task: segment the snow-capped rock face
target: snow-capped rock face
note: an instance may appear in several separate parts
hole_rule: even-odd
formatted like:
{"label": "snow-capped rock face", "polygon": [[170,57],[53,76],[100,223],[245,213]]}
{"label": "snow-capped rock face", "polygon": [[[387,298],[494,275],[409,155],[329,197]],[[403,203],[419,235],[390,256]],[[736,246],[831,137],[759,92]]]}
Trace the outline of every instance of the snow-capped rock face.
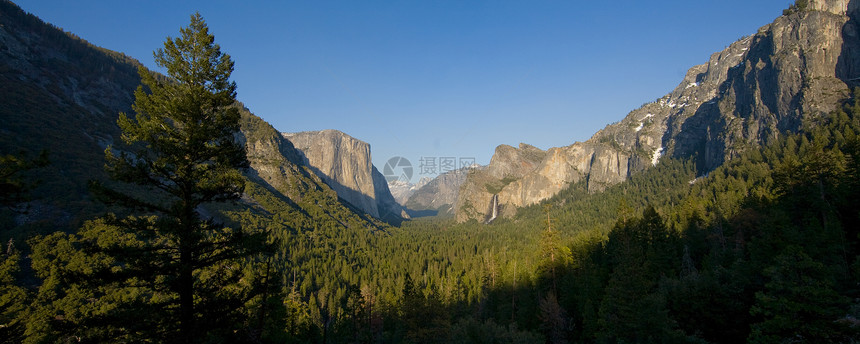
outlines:
{"label": "snow-capped rock face", "polygon": [[502,216],[512,216],[517,208],[535,203],[552,196],[570,184],[585,179],[591,192],[595,192],[625,180],[633,173],[658,164],[665,157],[683,158],[696,157],[700,175],[704,174],[747,149],[754,149],[775,139],[784,131],[797,131],[804,117],[814,116],[834,110],[860,80],[860,29],[852,18],[858,14],[858,0],[812,0],[806,9],[781,17],[760,29],[755,35],[743,38],[711,56],[707,63],[690,68],[685,77],[672,92],[631,112],[623,119],[600,130],[587,141],[539,152],[500,145],[486,170],[471,173],[463,184],[455,208],[458,221],[484,218],[493,194],[498,195]]}
{"label": "snow-capped rock face", "polygon": [[388,186],[391,193],[395,200],[401,205],[405,205],[409,198],[418,190],[432,180],[430,177],[422,177],[417,183],[411,183],[401,180],[400,179],[388,182]]}

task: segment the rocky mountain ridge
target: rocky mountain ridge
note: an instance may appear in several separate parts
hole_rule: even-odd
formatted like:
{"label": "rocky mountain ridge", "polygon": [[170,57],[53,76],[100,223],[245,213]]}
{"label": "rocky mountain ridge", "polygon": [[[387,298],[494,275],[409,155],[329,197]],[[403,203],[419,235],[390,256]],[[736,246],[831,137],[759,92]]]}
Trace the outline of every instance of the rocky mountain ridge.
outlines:
{"label": "rocky mountain ridge", "polygon": [[584,181],[591,192],[598,192],[611,185],[624,181],[632,174],[658,163],[662,157],[696,158],[699,174],[704,174],[747,149],[754,149],[778,138],[781,132],[797,130],[804,118],[830,112],[857,82],[860,77],[860,32],[856,20],[859,6],[856,0],[811,0],[805,8],[787,13],[759,29],[755,35],[743,38],[711,56],[708,62],[691,68],[681,83],[669,94],[630,112],[625,118],[599,131],[588,140],[563,147],[551,148],[545,151],[523,144],[518,148],[502,145],[497,148],[489,166],[484,170],[471,172],[461,189],[455,208],[458,221],[486,219],[493,197],[497,194],[500,214],[510,218],[517,208],[537,203],[554,195],[572,183]]}
{"label": "rocky mountain ridge", "polygon": [[459,194],[460,188],[465,181],[469,171],[482,169],[481,166],[477,165],[450,171],[443,173],[428,181],[423,185],[411,194],[404,204],[409,210],[432,210],[437,212],[437,215],[453,215],[453,206],[456,202]]}
{"label": "rocky mountain ridge", "polygon": [[[120,112],[132,113],[133,92],[140,83],[138,73],[139,63],[125,55],[94,46],[39,19],[6,0],[0,0],[0,91],[3,95],[0,99],[0,154],[16,154],[28,151],[32,156],[43,150],[49,152],[50,165],[28,173],[26,178],[40,181],[30,192],[30,200],[16,208],[27,210],[22,213],[0,208],[0,226],[3,236],[25,238],[35,233],[46,233],[58,230],[74,230],[81,222],[106,212],[104,205],[93,200],[87,186],[89,180],[105,180],[104,165],[104,150],[109,145],[119,143],[120,132],[116,122]],[[304,164],[300,152],[267,123],[237,103],[242,117],[241,138],[246,145],[251,168],[246,171],[247,183],[246,194],[237,206],[250,212],[269,216],[282,212],[285,227],[300,229],[326,223],[342,226],[378,227],[379,223],[345,202],[340,201],[336,193]]]}

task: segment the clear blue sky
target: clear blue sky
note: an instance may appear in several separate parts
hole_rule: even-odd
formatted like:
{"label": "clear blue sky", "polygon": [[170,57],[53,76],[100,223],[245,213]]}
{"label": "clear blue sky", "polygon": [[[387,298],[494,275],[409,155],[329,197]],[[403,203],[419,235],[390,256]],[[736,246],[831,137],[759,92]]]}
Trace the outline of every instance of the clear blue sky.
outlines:
{"label": "clear blue sky", "polygon": [[238,85],[238,99],[280,131],[338,129],[371,144],[374,164],[381,169],[390,156],[404,156],[417,166],[419,157],[474,157],[480,164],[488,164],[496,145],[524,142],[546,149],[588,139],[594,132],[623,118],[628,112],[673,90],[690,66],[706,62],[710,55],[771,21],[791,2],[787,0],[583,1],[218,1],[102,1],[16,0],[23,9],[94,44],[130,55],[153,69],[152,51],[161,47],[166,36],[176,36],[195,10],[202,14],[223,50],[236,61],[233,77]]}

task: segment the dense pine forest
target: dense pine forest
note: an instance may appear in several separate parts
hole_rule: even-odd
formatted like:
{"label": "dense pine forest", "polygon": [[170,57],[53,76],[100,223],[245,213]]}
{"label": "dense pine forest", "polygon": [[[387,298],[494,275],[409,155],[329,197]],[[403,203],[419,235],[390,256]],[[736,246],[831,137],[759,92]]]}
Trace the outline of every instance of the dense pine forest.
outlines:
{"label": "dense pine forest", "polygon": [[[157,62],[168,71],[164,76],[140,67],[140,83],[131,106],[116,121],[122,140],[106,147],[103,157],[91,157],[106,174],[87,185],[88,202],[76,206],[92,216],[66,221],[81,224],[73,228],[15,226],[15,219],[33,210],[23,206],[47,182],[61,199],[65,181],[51,180],[52,163],[72,153],[43,151],[0,151],[0,240],[0,343],[142,342],[289,343],[848,343],[860,341],[860,99],[859,87],[831,114],[808,115],[799,132],[784,132],[763,147],[749,147],[715,170],[704,171],[696,159],[665,159],[626,181],[593,193],[582,180],[551,198],[488,224],[433,217],[408,220],[397,226],[360,216],[302,178],[292,180],[311,191],[294,198],[274,193],[248,172],[249,156],[238,138],[241,127],[263,136],[278,132],[236,106],[232,59],[219,49],[202,18],[196,14],[186,28],[156,51]],[[107,57],[131,63],[114,52]]]}

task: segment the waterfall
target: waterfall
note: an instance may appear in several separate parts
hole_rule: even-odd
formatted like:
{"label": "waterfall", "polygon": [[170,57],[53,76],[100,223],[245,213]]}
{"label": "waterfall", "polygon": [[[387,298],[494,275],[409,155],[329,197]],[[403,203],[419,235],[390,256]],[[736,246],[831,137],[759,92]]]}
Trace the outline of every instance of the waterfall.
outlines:
{"label": "waterfall", "polygon": [[497,219],[498,211],[498,195],[494,194],[491,201],[491,206],[490,217],[484,222],[487,224],[491,223],[496,217]]}
{"label": "waterfall", "polygon": [[498,195],[496,194],[493,195],[492,208],[493,206],[492,211],[491,221],[497,217],[498,213]]}

